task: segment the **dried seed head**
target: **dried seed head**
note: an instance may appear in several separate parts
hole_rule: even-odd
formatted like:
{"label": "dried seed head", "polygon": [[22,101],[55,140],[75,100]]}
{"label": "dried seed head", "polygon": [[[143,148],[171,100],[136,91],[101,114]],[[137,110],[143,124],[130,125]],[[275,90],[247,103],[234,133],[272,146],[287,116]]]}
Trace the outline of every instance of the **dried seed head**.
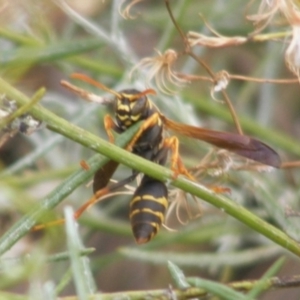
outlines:
{"label": "dried seed head", "polygon": [[219,34],[216,34],[215,30],[214,32],[217,36],[215,37],[207,36],[203,34],[195,32],[190,31],[187,35],[188,41],[191,47],[193,47],[197,45],[200,46],[204,46],[213,48],[217,48],[233,46],[239,45],[245,43],[248,39],[240,36],[230,37],[223,36]]}
{"label": "dried seed head", "polygon": [[251,15],[246,18],[254,22],[257,27],[257,31],[263,30],[266,26],[270,24],[273,19],[280,13],[280,16],[283,16],[290,25],[294,25],[299,24],[300,14],[298,1],[294,0],[262,0],[257,13],[258,14]]}
{"label": "dried seed head", "polygon": [[300,26],[293,26],[293,32],[291,41],[285,53],[285,60],[288,67],[298,78],[299,80],[300,76]]}
{"label": "dried seed head", "polygon": [[214,92],[218,92],[226,88],[229,83],[229,75],[227,71],[222,70],[216,74],[216,82],[213,89],[214,89]]}
{"label": "dried seed head", "polygon": [[130,77],[138,69],[142,67],[148,69],[147,73],[147,77],[149,82],[154,78],[155,83],[160,91],[167,94],[171,94],[174,93],[173,87],[182,87],[183,84],[188,82],[186,79],[177,75],[173,68],[174,63],[178,60],[178,56],[177,52],[171,49],[168,49],[163,53],[156,51],[158,55],[154,57],[148,57],[141,60],[130,72]]}
{"label": "dried seed head", "polygon": [[132,16],[131,11],[132,7],[139,3],[143,1],[144,0],[135,0],[131,1],[122,11],[122,6],[126,0],[122,0],[124,1],[121,1],[121,4],[119,8],[119,12],[121,16],[125,19],[134,19],[137,17],[133,15]]}

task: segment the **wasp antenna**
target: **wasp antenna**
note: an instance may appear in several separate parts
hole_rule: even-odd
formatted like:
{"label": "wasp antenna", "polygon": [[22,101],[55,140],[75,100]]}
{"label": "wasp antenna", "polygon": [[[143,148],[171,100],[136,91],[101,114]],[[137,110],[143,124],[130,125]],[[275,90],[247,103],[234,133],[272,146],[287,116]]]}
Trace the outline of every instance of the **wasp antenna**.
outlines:
{"label": "wasp antenna", "polygon": [[121,98],[121,94],[107,87],[103,84],[99,82],[98,82],[86,75],[79,73],[72,73],[70,77],[74,79],[78,79],[85,82],[97,87],[105,91],[110,93],[119,98]]}
{"label": "wasp antenna", "polygon": [[145,95],[149,94],[156,95],[156,91],[153,89],[146,89],[146,90],[141,93],[141,94]]}
{"label": "wasp antenna", "polygon": [[139,93],[130,95],[130,97],[126,97],[130,100],[128,101],[135,101],[144,96],[149,94],[153,95],[156,95],[156,91],[152,89],[147,89]]}

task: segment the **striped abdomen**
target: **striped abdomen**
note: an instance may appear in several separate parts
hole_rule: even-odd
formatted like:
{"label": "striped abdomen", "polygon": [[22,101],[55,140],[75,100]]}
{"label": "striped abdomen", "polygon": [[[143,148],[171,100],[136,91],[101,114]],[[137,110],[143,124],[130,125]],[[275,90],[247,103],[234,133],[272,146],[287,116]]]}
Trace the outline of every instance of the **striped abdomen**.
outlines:
{"label": "striped abdomen", "polygon": [[132,229],[135,239],[138,244],[142,244],[147,242],[153,238],[157,233],[160,227],[164,220],[165,212],[168,206],[168,199],[167,201],[168,192],[166,187],[164,183],[156,180],[145,175],[144,176],[141,183],[137,189],[130,203],[130,217]]}

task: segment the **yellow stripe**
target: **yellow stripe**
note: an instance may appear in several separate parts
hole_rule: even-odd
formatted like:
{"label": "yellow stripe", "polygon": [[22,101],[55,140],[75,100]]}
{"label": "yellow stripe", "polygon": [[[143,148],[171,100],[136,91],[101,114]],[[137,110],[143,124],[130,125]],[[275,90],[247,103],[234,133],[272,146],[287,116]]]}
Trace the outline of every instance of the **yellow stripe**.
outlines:
{"label": "yellow stripe", "polygon": [[[146,222],[156,229],[156,231],[158,231],[160,227],[160,224],[151,222],[149,223],[150,222]],[[152,237],[150,239],[157,233],[153,231],[150,236]]]}
{"label": "yellow stripe", "polygon": [[[164,219],[164,214],[160,212],[151,210],[152,209],[145,208],[143,209],[137,209],[131,212],[130,213],[130,218],[131,218],[136,215],[141,213],[146,212],[153,215],[157,216],[161,221],[162,223]],[[144,222],[147,223],[147,222],[148,221]]]}
{"label": "yellow stripe", "polygon": [[155,198],[154,196],[150,195],[143,195],[143,198],[140,197],[142,196],[137,196],[133,198],[130,202],[130,206],[131,206],[136,202],[140,201],[147,200],[151,201],[156,202],[164,206],[166,210],[168,207],[168,202],[166,198],[166,197]]}
{"label": "yellow stripe", "polygon": [[137,103],[136,101],[134,102],[130,102],[129,107],[130,105],[131,111]]}
{"label": "yellow stripe", "polygon": [[123,121],[127,120],[129,116],[127,115],[121,115],[117,114],[117,117],[122,121]]}
{"label": "yellow stripe", "polygon": [[125,120],[127,121],[123,122],[126,127],[128,127],[132,125],[132,121],[130,120]]}
{"label": "yellow stripe", "polygon": [[136,95],[132,94],[130,94],[122,93],[122,95],[121,93],[122,97],[128,99],[129,101],[136,100]]}
{"label": "yellow stripe", "polygon": [[130,107],[126,104],[121,104],[123,103],[119,100],[118,99],[117,106],[117,110],[122,110],[128,112],[130,111]]}
{"label": "yellow stripe", "polygon": [[136,114],[138,115],[132,115],[130,116],[131,120],[135,122],[139,120],[141,116],[141,114]]}

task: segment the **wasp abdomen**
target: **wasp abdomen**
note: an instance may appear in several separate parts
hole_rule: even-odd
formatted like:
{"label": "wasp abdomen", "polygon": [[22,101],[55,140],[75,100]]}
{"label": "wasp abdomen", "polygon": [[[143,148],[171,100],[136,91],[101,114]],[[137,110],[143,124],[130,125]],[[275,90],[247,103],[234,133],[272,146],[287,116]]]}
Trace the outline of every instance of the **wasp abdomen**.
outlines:
{"label": "wasp abdomen", "polygon": [[167,201],[168,192],[166,187],[164,183],[151,178],[145,175],[140,185],[137,189],[130,203],[130,218],[133,232],[135,239],[138,244],[142,244],[147,242],[155,236],[164,220],[165,212],[168,206],[168,199]]}

